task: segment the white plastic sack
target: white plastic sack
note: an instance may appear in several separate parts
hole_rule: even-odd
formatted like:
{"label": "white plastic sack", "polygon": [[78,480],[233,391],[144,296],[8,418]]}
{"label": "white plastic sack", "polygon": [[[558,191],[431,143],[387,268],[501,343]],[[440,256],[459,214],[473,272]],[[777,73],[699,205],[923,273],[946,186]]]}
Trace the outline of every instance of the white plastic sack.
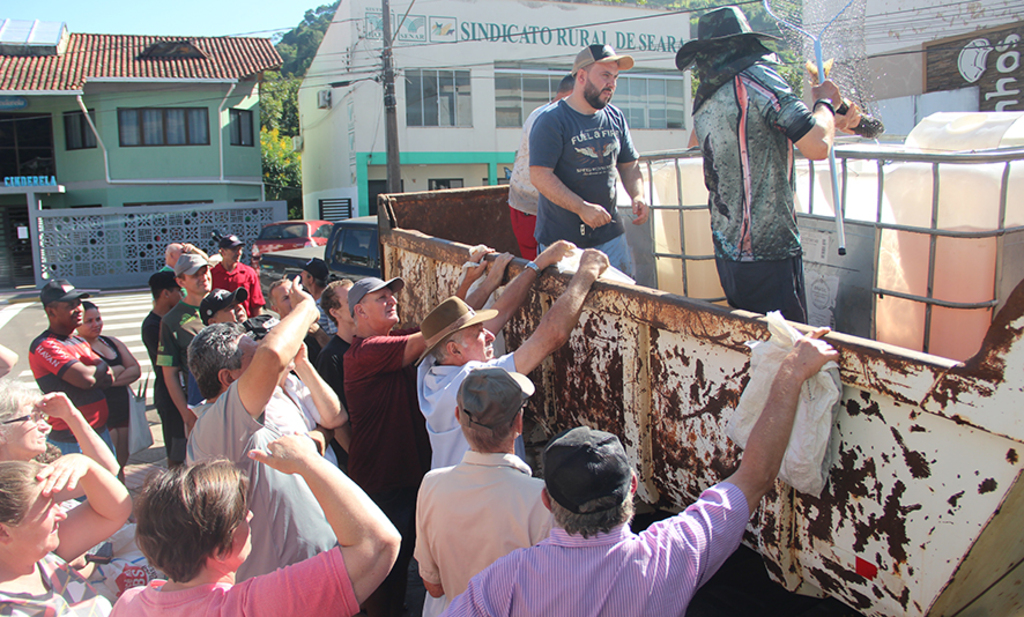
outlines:
{"label": "white plastic sack", "polygon": [[128,589],[139,586],[146,586],[150,581],[167,578],[162,573],[151,566],[135,543],[135,524],[126,524],[109,539],[113,549],[113,557],[109,563],[98,564],[90,580],[99,593],[114,602]]}
{"label": "white plastic sack", "polygon": [[129,387],[129,401],[130,405],[129,424],[129,453],[134,454],[147,449],[153,445],[153,440],[146,414],[146,391],[148,387],[148,377],[144,386],[140,388],[139,393],[134,393]]}
{"label": "white plastic sack", "polygon": [[[575,274],[578,270],[583,253],[583,249],[575,248],[557,263],[557,269],[561,273]],[[613,266],[610,266],[600,275],[599,280],[610,281],[628,284],[636,284],[635,280],[629,276]]]}
{"label": "white plastic sack", "polygon": [[[833,456],[829,443],[841,393],[841,383],[837,364],[830,361],[802,386],[793,428],[778,477],[799,491],[816,496],[820,495],[827,479]],[[726,429],[727,435],[743,449],[766,404],[771,386],[783,360],[802,335],[785,321],[780,312],[772,311],[767,316],[771,338],[768,342],[753,341],[746,343],[751,349],[750,378],[735,412]]]}

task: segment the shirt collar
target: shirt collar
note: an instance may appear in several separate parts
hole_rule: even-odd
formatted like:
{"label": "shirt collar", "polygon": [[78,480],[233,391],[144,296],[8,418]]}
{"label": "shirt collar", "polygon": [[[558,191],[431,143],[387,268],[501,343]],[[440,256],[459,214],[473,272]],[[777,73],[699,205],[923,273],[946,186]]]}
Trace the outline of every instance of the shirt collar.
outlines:
{"label": "shirt collar", "polygon": [[634,535],[628,525],[624,523],[606,532],[602,532],[587,538],[576,534],[570,534],[560,527],[553,526],[550,533],[549,541],[556,545],[568,547],[579,547],[613,545],[628,539]]}
{"label": "shirt collar", "polygon": [[482,453],[469,450],[463,455],[462,464],[481,466],[494,467],[509,467],[517,470],[527,475],[532,475],[532,469],[524,461],[514,454],[488,453]]}

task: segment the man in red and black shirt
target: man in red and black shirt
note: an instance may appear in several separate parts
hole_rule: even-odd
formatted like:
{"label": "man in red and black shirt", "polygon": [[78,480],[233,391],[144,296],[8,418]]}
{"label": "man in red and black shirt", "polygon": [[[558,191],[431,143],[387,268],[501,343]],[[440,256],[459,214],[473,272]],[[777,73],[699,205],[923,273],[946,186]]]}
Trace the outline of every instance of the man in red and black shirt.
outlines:
{"label": "man in red and black shirt", "polygon": [[[57,279],[46,284],[41,291],[41,299],[50,326],[31,343],[29,358],[30,367],[40,389],[45,393],[64,392],[92,427],[110,447],[111,443],[106,425],[108,409],[103,389],[109,386],[114,378],[110,367],[94,352],[86,341],[73,333],[82,323],[84,313],[80,300],[90,295],[75,289],[67,280]],[[81,451],[68,426],[60,419],[50,419],[53,428],[48,439],[64,453]]]}
{"label": "man in red and black shirt", "polygon": [[266,303],[262,292],[258,273],[251,267],[239,261],[244,244],[236,235],[229,235],[220,238],[218,245],[222,261],[211,268],[212,285],[214,289],[222,289],[231,292],[243,287],[247,292],[247,298],[243,303],[248,318],[255,317],[261,314],[261,310]]}

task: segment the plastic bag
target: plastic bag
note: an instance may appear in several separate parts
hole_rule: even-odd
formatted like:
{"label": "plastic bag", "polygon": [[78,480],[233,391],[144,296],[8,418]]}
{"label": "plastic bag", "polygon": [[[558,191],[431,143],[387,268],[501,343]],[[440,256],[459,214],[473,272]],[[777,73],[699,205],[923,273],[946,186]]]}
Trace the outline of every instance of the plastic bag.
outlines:
{"label": "plastic bag", "polygon": [[[575,248],[566,256],[561,259],[557,264],[557,269],[561,273],[575,274],[578,270],[583,253],[583,249]],[[636,284],[635,280],[629,276],[613,266],[610,266],[600,275],[599,280],[610,281],[628,284]]]}
{"label": "plastic bag", "polygon": [[90,579],[97,591],[113,602],[127,590],[133,587],[148,585],[149,581],[167,578],[162,573],[151,566],[135,543],[135,524],[126,524],[109,539],[113,554],[108,563],[99,563]]}
{"label": "plastic bag", "polygon": [[[838,365],[834,362],[827,362],[819,372],[805,382],[802,386],[792,432],[778,477],[802,493],[819,496],[826,482],[834,454],[829,445],[833,425],[838,412],[841,387]],[[753,341],[746,343],[752,350],[750,365],[750,380],[741,397],[735,413],[727,426],[726,434],[743,449],[766,404],[772,384],[783,360],[802,335],[785,321],[780,312],[772,311],[767,316],[771,338],[768,342]]]}
{"label": "plastic bag", "polygon": [[140,388],[139,393],[132,392],[129,387],[129,401],[130,405],[129,416],[129,451],[131,455],[147,449],[154,444],[146,414],[146,391],[148,387],[148,377],[146,381]]}

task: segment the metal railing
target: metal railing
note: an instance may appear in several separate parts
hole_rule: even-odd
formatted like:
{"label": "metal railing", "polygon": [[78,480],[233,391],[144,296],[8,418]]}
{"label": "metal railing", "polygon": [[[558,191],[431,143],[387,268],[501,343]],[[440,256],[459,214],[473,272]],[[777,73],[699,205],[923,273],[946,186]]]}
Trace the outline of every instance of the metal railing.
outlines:
{"label": "metal railing", "polygon": [[[847,212],[850,161],[874,161],[877,185],[874,219],[859,221],[874,228],[873,281],[872,293],[925,304],[924,351],[928,351],[933,307],[970,310],[975,309],[993,309],[1001,304],[1000,290],[1005,267],[1004,240],[1009,233],[1024,232],[1023,225],[1005,226],[1012,165],[1024,165],[1024,147],[973,152],[929,153],[904,151],[859,140],[855,142],[840,142],[836,148],[836,157],[840,164],[840,211]],[[946,166],[990,165],[1003,164],[1000,184],[997,223],[995,229],[978,231],[943,229],[938,226],[942,186],[940,169]],[[996,239],[997,245],[992,298],[977,302],[954,302],[934,297],[937,245],[939,238]],[[915,233],[929,236],[929,248],[926,293],[919,295],[881,287],[878,280],[880,251],[883,231]],[[887,167],[895,163],[914,163],[930,165],[932,198],[930,224],[925,226],[883,221]],[[654,259],[682,259],[683,295],[689,295],[686,263],[715,259],[713,254],[691,254],[686,247],[686,212],[708,209],[708,204],[662,204],[651,205],[652,211],[678,211],[680,248],[678,253],[659,251],[655,248]],[[674,161],[676,174],[676,195],[683,196],[683,184],[680,161],[702,157],[698,147],[685,150],[659,152],[643,155],[640,160],[650,195],[655,195],[654,168],[666,161]],[[816,168],[814,162],[797,155],[797,166],[807,166],[807,213],[798,213],[798,218],[831,220],[833,212],[819,213],[820,205],[815,203]],[[875,336],[875,303],[872,303],[871,336]],[[652,216],[652,234],[656,234],[657,217]],[[725,298],[700,298],[712,302]],[[843,147],[856,142],[857,148]],[[797,186],[797,194],[802,193],[802,187]]]}

